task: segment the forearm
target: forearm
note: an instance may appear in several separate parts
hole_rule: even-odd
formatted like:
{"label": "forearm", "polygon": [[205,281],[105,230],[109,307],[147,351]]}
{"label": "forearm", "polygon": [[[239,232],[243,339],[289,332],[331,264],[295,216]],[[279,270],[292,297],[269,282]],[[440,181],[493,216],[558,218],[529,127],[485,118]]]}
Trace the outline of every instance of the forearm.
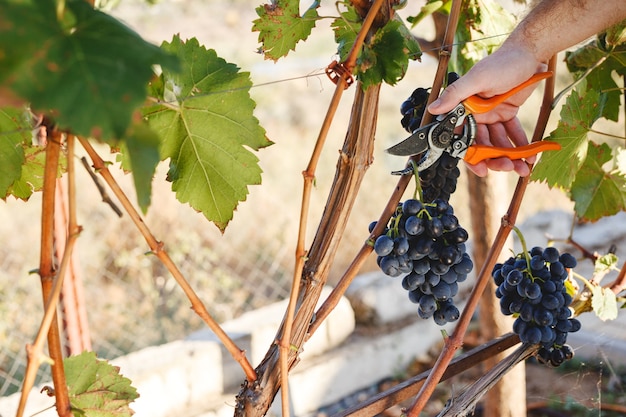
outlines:
{"label": "forearm", "polygon": [[533,55],[540,62],[545,62],[553,55],[576,44],[617,23],[626,18],[626,0],[542,0],[522,21],[503,45],[502,48],[523,48]]}

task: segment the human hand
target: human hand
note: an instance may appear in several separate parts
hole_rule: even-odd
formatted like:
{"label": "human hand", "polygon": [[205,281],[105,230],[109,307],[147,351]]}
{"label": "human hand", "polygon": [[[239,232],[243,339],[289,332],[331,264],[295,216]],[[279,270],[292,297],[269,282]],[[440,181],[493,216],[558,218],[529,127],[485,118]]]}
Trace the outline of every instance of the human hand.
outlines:
{"label": "human hand", "polygon": [[[436,115],[446,113],[454,108],[460,102],[473,95],[477,95],[487,98],[499,94],[505,93],[525,81],[537,72],[545,71],[545,65],[537,62],[530,53],[525,53],[521,47],[506,48],[505,45],[493,54],[479,62],[464,76],[446,88],[438,99],[429,106],[429,112]],[[521,146],[528,143],[528,138],[516,116],[519,108],[526,101],[535,86],[524,89],[487,113],[474,115],[478,125],[476,137],[477,144],[505,147]],[[468,168],[480,176],[485,176],[489,169],[500,171],[515,171],[521,176],[527,176],[530,172],[527,162],[532,164],[536,158],[532,157],[525,160],[512,160],[508,158],[496,158],[484,161],[475,165],[468,164]]]}

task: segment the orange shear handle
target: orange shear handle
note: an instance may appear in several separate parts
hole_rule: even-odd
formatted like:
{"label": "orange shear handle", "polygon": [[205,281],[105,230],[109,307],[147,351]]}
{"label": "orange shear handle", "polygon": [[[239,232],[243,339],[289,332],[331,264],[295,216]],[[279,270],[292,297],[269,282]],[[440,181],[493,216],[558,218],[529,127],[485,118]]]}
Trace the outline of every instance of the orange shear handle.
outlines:
{"label": "orange shear handle", "polygon": [[486,159],[501,157],[506,157],[510,159],[523,159],[537,154],[540,152],[551,150],[560,150],[562,146],[558,143],[549,141],[539,141],[527,145],[510,148],[494,147],[486,145],[473,145],[468,148],[464,157],[464,160],[469,164],[474,165]]}
{"label": "orange shear handle", "polygon": [[482,98],[476,95],[469,97],[463,101],[463,104],[469,113],[473,113],[477,114],[484,113],[491,110],[498,105],[527,87],[541,80],[551,77],[554,74],[550,71],[544,72],[535,74],[529,79],[507,92],[487,99]]}

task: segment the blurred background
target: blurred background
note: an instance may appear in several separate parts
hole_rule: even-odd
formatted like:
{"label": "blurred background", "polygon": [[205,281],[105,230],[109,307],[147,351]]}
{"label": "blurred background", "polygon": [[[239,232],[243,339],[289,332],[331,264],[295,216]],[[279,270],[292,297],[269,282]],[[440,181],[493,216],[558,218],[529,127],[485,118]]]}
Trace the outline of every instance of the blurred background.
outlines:
{"label": "blurred background", "polygon": [[[179,32],[182,39],[194,37],[223,58],[249,72],[255,86],[250,92],[257,105],[255,113],[274,145],[257,152],[263,172],[263,185],[251,187],[247,201],[241,203],[224,234],[189,206],[178,203],[165,180],[166,163],[160,167],[154,181],[153,203],[144,219],[219,322],[230,319],[242,313],[287,297],[292,277],[303,180],[302,172],[306,167],[335,85],[324,76],[324,69],[336,56],[336,47],[330,27],[331,18],[320,21],[308,40],[276,64],[257,53],[259,35],[250,31],[260,0],[208,1],[163,0],[152,6],[142,1],[122,0],[109,11],[140,33],[146,39],[158,45]],[[77,243],[77,270],[82,281],[88,317],[88,334],[94,351],[102,358],[112,358],[148,346],[179,339],[204,326],[190,308],[189,302],[157,258],[145,254],[149,249],[126,215],[120,218],[102,200],[87,172],[78,163],[78,222],[84,229]],[[35,194],[27,203],[12,198],[0,203],[0,347],[0,397],[18,391],[26,364],[25,345],[33,341],[42,316],[40,276],[28,273],[38,267],[41,195]],[[437,62],[425,54],[421,62],[413,62],[404,80],[394,86],[382,86],[374,163],[368,171],[329,280],[335,283],[367,237],[367,225],[378,217],[398,179],[389,172],[404,167],[405,159],[384,154],[383,149],[407,136],[400,124],[399,106],[416,87],[430,87]],[[354,88],[345,91],[317,171],[306,246],[311,242],[330,187],[349,118]],[[520,220],[549,207],[571,207],[564,195],[533,183],[528,192],[537,197],[522,208]],[[451,200],[462,224],[470,226],[465,178],[469,174],[463,170],[458,189]],[[522,118],[530,133],[539,107],[536,97],[525,106]],[[111,170],[128,194],[135,198],[131,180],[115,165]],[[416,14],[423,2],[412,2],[399,13],[404,17]],[[323,6],[319,15],[337,16],[334,3]],[[419,26],[422,38],[435,35],[427,21]],[[492,174],[502,176],[505,183],[514,184],[517,178],[510,174]],[[106,148],[98,148],[105,160],[116,161]],[[502,197],[507,202],[512,189],[502,188]],[[362,272],[376,268],[373,256]],[[38,382],[48,377],[43,366]]]}

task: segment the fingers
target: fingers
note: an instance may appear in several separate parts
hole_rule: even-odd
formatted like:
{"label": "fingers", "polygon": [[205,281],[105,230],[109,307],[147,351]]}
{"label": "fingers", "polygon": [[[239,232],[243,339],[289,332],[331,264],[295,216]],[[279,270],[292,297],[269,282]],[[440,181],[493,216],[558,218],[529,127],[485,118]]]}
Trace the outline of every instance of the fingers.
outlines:
{"label": "fingers", "polygon": [[[527,144],[527,139],[525,134],[518,119],[514,119],[504,123],[497,123],[488,125],[480,124],[477,127],[477,131],[475,140],[477,144],[494,146],[504,148],[510,148]],[[531,173],[527,162],[523,160],[513,160],[504,158],[492,158],[475,165],[468,164],[468,168],[478,176],[485,176],[489,170],[500,171],[514,171],[521,176],[527,176]],[[530,157],[527,161],[533,163],[536,157]]]}
{"label": "fingers", "polygon": [[[507,133],[507,135],[511,140],[515,146],[523,146],[528,144],[529,142],[528,138],[519,120],[516,118],[514,119],[503,123],[503,124]],[[534,155],[525,159],[527,163],[534,164],[536,160],[536,156]]]}
{"label": "fingers", "polygon": [[461,77],[461,78],[452,84],[449,85],[441,94],[438,99],[429,105],[428,110],[430,113],[436,115],[443,114],[452,110],[462,101],[468,97],[476,93],[476,92],[472,87],[471,81],[468,82],[468,77]]}
{"label": "fingers", "polygon": [[488,172],[487,164],[485,162],[481,162],[479,163],[474,165],[470,164],[466,164],[467,167],[476,175],[480,177],[484,177],[487,176]]}

